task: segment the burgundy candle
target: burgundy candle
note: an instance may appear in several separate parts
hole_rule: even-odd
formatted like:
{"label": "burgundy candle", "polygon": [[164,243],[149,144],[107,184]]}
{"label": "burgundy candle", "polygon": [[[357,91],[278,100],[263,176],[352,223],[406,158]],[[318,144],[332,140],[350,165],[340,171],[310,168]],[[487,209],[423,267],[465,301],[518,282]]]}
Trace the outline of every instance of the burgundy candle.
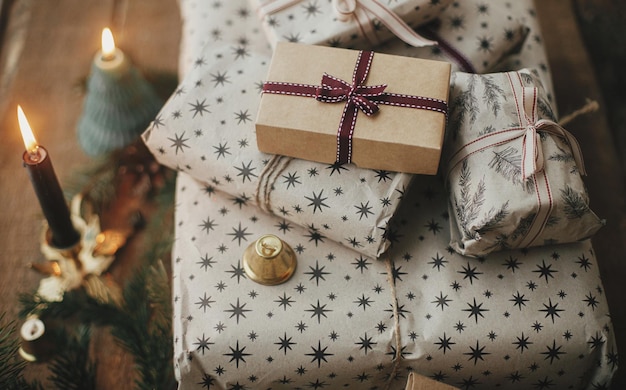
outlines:
{"label": "burgundy candle", "polygon": [[47,220],[52,236],[52,245],[58,248],[68,248],[79,242],[80,236],[72,224],[69,210],[53,168],[51,160],[46,149],[38,145],[22,109],[18,104],[17,112],[20,128],[26,149],[23,155],[24,166],[27,168],[30,178],[44,215]]}

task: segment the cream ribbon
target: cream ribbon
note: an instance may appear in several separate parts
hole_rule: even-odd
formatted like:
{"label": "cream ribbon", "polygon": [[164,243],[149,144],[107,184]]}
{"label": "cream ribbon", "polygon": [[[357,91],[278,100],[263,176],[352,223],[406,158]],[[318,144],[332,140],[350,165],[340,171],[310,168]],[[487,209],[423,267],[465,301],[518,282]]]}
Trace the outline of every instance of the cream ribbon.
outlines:
{"label": "cream ribbon", "polygon": [[[391,31],[396,36],[408,44],[415,47],[419,47],[437,45],[436,41],[428,40],[417,33],[394,12],[387,6],[381,3],[377,0],[332,0],[333,9],[337,17],[340,21],[347,22],[354,20],[357,24],[361,32],[369,42],[375,45],[381,43],[375,31],[373,19],[377,19]],[[262,18],[274,14],[301,2],[301,0],[268,0],[261,3],[257,11]]]}

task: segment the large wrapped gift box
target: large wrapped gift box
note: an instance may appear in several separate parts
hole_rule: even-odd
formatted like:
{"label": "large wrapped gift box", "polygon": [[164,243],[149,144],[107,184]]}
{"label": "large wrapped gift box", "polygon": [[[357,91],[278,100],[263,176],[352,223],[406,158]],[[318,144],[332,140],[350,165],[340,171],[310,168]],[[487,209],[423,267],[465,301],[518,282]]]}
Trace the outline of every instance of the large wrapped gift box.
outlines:
{"label": "large wrapped gift box", "polygon": [[450,63],[359,51],[282,42],[275,50],[263,91],[256,123],[256,138],[259,149],[265,152],[332,164],[354,163],[358,167],[419,174],[437,174],[446,122],[450,72]]}
{"label": "large wrapped gift box", "polygon": [[[228,194],[232,203],[239,205],[253,204],[281,217],[283,226],[289,227],[295,224],[307,227],[311,236],[310,246],[327,240],[333,240],[375,257],[388,247],[387,223],[396,210],[412,176],[383,170],[360,169],[350,164],[341,165],[316,163],[263,153],[257,150],[254,119],[261,98],[260,89],[267,74],[270,58],[261,48],[247,47],[240,51],[237,43],[224,42],[220,45],[208,45],[197,66],[189,72],[142,137],[146,144],[161,164],[186,173],[203,182],[207,192],[219,191]],[[256,28],[254,23],[241,26],[242,37],[252,33]],[[214,217],[205,220],[206,234],[211,234]]]}
{"label": "large wrapped gift box", "polygon": [[453,1],[449,0],[432,1],[422,0],[396,0],[392,2],[376,0],[336,0],[330,1],[308,0],[249,0],[263,24],[264,30],[272,46],[281,41],[298,42],[310,44],[365,49],[390,39],[395,36],[414,46],[424,46],[434,43],[418,34],[412,29],[436,18]]}
{"label": "large wrapped gift box", "polygon": [[[204,192],[204,185],[181,172],[177,184],[176,235],[173,257],[174,332],[175,364],[181,390],[202,387],[223,389],[242,388],[382,388],[403,389],[410,371],[465,389],[561,389],[606,388],[617,365],[617,349],[595,254],[589,241],[494,253],[481,259],[465,257],[449,249],[448,215],[443,185],[438,177],[420,176],[416,192],[409,192],[391,228],[394,244],[386,257],[376,260],[330,241],[313,245],[307,230],[296,226],[284,230],[281,218],[266,215],[250,204],[239,208],[222,194]],[[266,233],[275,234],[295,249],[298,260],[295,274],[284,285],[264,286],[251,281],[243,271],[242,254],[247,246]],[[207,217],[216,222],[208,234],[202,226]]]}
{"label": "large wrapped gift box", "polygon": [[604,223],[589,209],[589,199],[580,174],[585,172],[581,151],[575,138],[557,123],[541,83],[536,75],[529,70],[481,75],[455,72],[451,86],[451,105],[448,141],[447,181],[450,192],[451,246],[460,253],[477,256],[497,250],[578,241],[591,237]]}

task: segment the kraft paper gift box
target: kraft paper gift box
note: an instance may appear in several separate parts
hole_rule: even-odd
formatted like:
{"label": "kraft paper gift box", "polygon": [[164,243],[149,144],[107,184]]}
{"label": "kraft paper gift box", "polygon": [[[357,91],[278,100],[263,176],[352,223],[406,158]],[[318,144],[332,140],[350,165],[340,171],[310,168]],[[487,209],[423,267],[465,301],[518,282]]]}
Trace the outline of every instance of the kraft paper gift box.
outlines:
{"label": "kraft paper gift box", "polygon": [[468,255],[479,256],[498,250],[578,241],[591,237],[604,223],[590,210],[588,195],[581,177],[585,172],[581,151],[575,138],[557,123],[541,83],[535,73],[526,70],[515,72],[482,75],[455,73],[451,85],[451,108],[448,146],[447,179],[450,195],[451,246],[459,252]]}
{"label": "kraft paper gift box", "polygon": [[359,49],[368,49],[375,45],[396,37],[418,47],[430,45],[434,43],[415,32],[414,28],[435,19],[453,1],[449,0],[432,1],[426,0],[397,0],[392,2],[377,0],[250,0],[250,4],[262,21],[264,30],[269,41],[273,48],[279,42],[284,41]]}
{"label": "kraft paper gift box", "polygon": [[[381,170],[361,169],[349,164],[341,165],[316,163],[263,153],[257,149],[254,119],[261,98],[259,89],[267,75],[270,58],[260,47],[246,45],[242,55],[239,42],[226,40],[218,44],[208,45],[199,57],[202,61],[192,68],[143,135],[143,140],[159,162],[181,172],[185,172],[204,183],[206,192],[224,192],[237,205],[253,204],[280,217],[285,229],[295,225],[306,226],[311,237],[310,245],[317,245],[322,241],[334,240],[369,255],[377,256],[389,246],[387,226],[413,176]],[[246,19],[231,27],[240,37],[254,35],[256,20]],[[206,234],[211,234],[213,217],[205,219]]]}
{"label": "kraft paper gift box", "polygon": [[[445,192],[441,179],[435,176],[416,176],[415,191],[408,192],[392,226],[394,244],[387,255],[378,261],[328,240],[313,246],[306,229],[296,226],[284,231],[281,227],[282,218],[261,213],[254,205],[236,206],[222,193],[206,194],[204,186],[183,172],[178,176],[175,218],[176,234],[173,251],[174,361],[180,389],[283,389],[312,388],[337,389],[345,387],[361,389],[404,389],[411,371],[462,389],[584,389],[607,388],[618,363],[618,352],[596,257],[589,241],[493,253],[482,259],[466,257],[448,249],[449,230]],[[268,232],[277,236],[296,250],[297,264],[295,274],[286,283],[268,287],[253,282],[243,271],[242,255],[246,247]],[[202,226],[207,217],[216,222],[208,235]],[[245,232],[237,237],[233,231]]]}
{"label": "kraft paper gift box", "polygon": [[[446,121],[450,71],[450,63],[373,53],[367,58],[365,52],[282,42],[276,47],[264,86],[256,122],[256,136],[259,149],[265,152],[332,164],[354,163],[357,167],[417,174],[437,174]],[[373,104],[378,111],[370,115],[368,108],[367,103]]]}

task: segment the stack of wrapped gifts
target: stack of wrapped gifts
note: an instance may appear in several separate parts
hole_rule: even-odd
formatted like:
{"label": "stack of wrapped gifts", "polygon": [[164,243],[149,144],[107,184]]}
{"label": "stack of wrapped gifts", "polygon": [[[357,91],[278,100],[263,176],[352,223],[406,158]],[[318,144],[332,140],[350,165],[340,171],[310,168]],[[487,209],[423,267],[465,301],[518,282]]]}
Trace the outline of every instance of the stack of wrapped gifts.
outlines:
{"label": "stack of wrapped gifts", "polygon": [[[360,0],[180,0],[184,36],[180,56],[181,83],[142,137],[159,162],[177,170],[175,247],[173,251],[174,361],[180,388],[237,389],[326,388],[402,389],[421,379],[461,389],[562,389],[607,388],[618,364],[615,339],[591,238],[604,223],[591,211],[583,180],[585,165],[576,139],[558,123],[550,74],[532,1]],[[267,261],[285,258],[293,262],[276,283],[263,278]],[[262,262],[250,259],[270,253]]]}

